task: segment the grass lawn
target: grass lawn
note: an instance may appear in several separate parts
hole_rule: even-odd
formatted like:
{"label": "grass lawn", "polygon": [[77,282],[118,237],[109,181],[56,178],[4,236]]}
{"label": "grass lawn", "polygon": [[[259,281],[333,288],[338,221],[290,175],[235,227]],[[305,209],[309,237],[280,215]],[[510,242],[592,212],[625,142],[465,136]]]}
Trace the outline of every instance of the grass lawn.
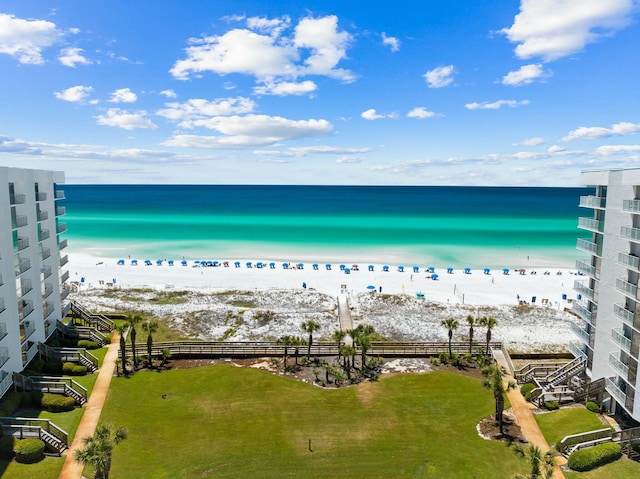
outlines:
{"label": "grass lawn", "polygon": [[128,428],[129,438],[115,449],[112,477],[188,478],[201,477],[234,478],[410,478],[505,478],[527,471],[527,465],[504,444],[481,439],[475,430],[478,421],[492,413],[494,406],[492,395],[478,380],[448,372],[440,371],[419,375],[397,375],[355,387],[327,390],[257,370],[226,365],[219,365],[178,371],[140,372],[129,378],[113,378],[101,421]]}
{"label": "grass lawn", "polygon": [[637,479],[640,475],[640,463],[630,460],[625,457],[623,457],[615,462],[598,468],[588,472],[565,472],[565,479],[606,479],[610,478],[615,479]]}
{"label": "grass lawn", "polygon": [[584,408],[563,408],[549,413],[535,414],[534,416],[547,442],[552,446],[557,443],[566,436],[589,431],[606,428],[607,426],[603,424],[596,414]]}

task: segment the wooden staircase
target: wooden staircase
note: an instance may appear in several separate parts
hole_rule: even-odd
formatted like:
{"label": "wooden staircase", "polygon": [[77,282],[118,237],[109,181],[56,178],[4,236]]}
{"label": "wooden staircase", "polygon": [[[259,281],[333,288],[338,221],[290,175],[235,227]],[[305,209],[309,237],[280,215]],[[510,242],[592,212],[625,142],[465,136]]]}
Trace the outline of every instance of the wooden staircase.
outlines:
{"label": "wooden staircase", "polygon": [[3,435],[11,435],[18,439],[35,438],[42,440],[49,451],[59,455],[68,448],[68,433],[47,419],[16,417],[0,417],[0,428]]}
{"label": "wooden staircase", "polygon": [[50,376],[25,376],[18,373],[14,373],[13,381],[16,388],[25,391],[37,391],[49,393],[60,394],[73,398],[76,403],[80,406],[86,404],[88,397],[88,390],[71,378]]}
{"label": "wooden staircase", "polygon": [[71,301],[71,312],[76,316],[82,319],[88,325],[96,328],[97,330],[108,333],[115,329],[115,322],[103,314],[94,314],[85,308],[76,301]]}

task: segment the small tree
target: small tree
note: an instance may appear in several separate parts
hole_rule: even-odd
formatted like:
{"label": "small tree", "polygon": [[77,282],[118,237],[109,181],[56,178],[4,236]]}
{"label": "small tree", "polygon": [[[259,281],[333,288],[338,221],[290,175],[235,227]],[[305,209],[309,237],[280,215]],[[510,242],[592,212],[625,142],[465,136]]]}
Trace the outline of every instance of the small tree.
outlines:
{"label": "small tree", "polygon": [[309,321],[303,322],[301,326],[303,330],[309,334],[308,345],[308,351],[307,356],[310,360],[311,356],[311,348],[313,341],[313,333],[321,329],[321,325],[317,322],[313,320],[307,320]]}
{"label": "small tree", "polygon": [[548,451],[543,454],[540,448],[534,445],[531,445],[526,448],[519,444],[514,445],[514,452],[519,456],[526,459],[529,463],[531,467],[531,471],[528,477],[520,475],[516,476],[516,479],[552,479],[555,465],[555,460],[551,451]]}
{"label": "small tree", "polygon": [[452,349],[451,342],[452,344],[453,331],[457,329],[460,323],[454,318],[449,318],[441,321],[441,325],[448,329],[448,343],[449,357],[452,358]]}
{"label": "small tree", "polygon": [[121,324],[115,326],[115,329],[119,335],[119,340],[121,357],[123,373],[125,376],[129,374],[126,367],[126,342],[125,335],[128,329],[127,323]]}
{"label": "small tree", "polygon": [[472,352],[472,348],[474,333],[474,328],[478,323],[477,319],[470,315],[468,315],[466,319],[466,321],[469,326],[469,353],[471,356]]}
{"label": "small tree", "polygon": [[156,321],[152,321],[146,320],[148,321],[142,323],[142,327],[143,331],[147,332],[147,338],[146,343],[147,347],[148,361],[149,368],[152,368],[153,364],[152,354],[153,340],[152,336],[158,329],[158,324]]}
{"label": "small tree", "polygon": [[491,339],[491,332],[493,328],[497,325],[497,320],[493,317],[484,317],[480,319],[480,324],[487,329],[486,334],[486,351],[487,357],[489,354],[489,346]]}
{"label": "small tree", "polygon": [[130,334],[132,351],[134,368],[134,372],[137,368],[138,364],[137,360],[136,347],[136,340],[137,332],[135,326],[141,322],[143,318],[138,315],[134,315],[136,316],[131,316],[127,318],[127,322],[129,326],[130,330]]}
{"label": "small tree", "polygon": [[341,347],[343,341],[346,336],[346,332],[342,330],[337,330],[333,332],[332,338],[336,341],[338,350],[338,360],[340,360],[341,353],[340,350],[340,345]]}
{"label": "small tree", "polygon": [[492,366],[485,369],[483,373],[487,378],[484,382],[484,386],[491,390],[493,393],[495,401],[495,418],[498,423],[500,434],[504,434],[503,425],[504,396],[508,390],[514,389],[518,386],[514,381],[510,381],[505,388],[505,386],[501,371],[498,366]]}
{"label": "small tree", "polygon": [[114,447],[127,438],[127,433],[126,429],[121,427],[115,431],[110,424],[104,424],[98,426],[93,436],[83,438],[84,448],[76,451],[74,457],[75,460],[85,465],[89,464],[95,469],[94,479],[108,479],[111,466],[112,454]]}

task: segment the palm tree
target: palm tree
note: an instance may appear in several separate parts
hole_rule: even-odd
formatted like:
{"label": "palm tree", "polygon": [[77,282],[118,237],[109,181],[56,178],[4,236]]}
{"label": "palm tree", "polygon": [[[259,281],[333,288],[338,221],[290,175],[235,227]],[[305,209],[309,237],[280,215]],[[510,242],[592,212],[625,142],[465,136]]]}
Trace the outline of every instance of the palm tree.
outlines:
{"label": "palm tree", "polygon": [[151,369],[153,365],[152,352],[153,340],[152,336],[158,329],[158,324],[156,321],[152,321],[146,320],[148,321],[142,323],[142,327],[143,331],[147,332],[147,338],[146,343],[147,347],[148,361],[149,366]]}
{"label": "palm tree", "polygon": [[368,350],[371,346],[371,340],[370,336],[366,335],[359,335],[358,338],[358,345],[361,349],[361,369],[365,369],[366,359],[366,355]]}
{"label": "palm tree", "polygon": [[[357,353],[356,349],[352,346],[342,344],[340,347],[341,353],[343,357],[343,367],[349,380],[351,379],[351,375],[352,361]],[[349,358],[353,358],[350,362]]]}
{"label": "palm tree", "polygon": [[306,340],[298,336],[293,336],[292,339],[292,343],[291,345],[295,348],[294,352],[295,364],[297,367],[298,365],[299,350],[300,346],[304,346],[306,344]]}
{"label": "palm tree", "polygon": [[[528,478],[531,479],[551,479],[553,475],[555,465],[555,461],[553,454],[550,450],[543,454],[539,446],[531,445],[526,448],[519,444],[514,445],[514,452],[519,456],[526,459],[531,466],[531,472]],[[519,475],[518,478],[527,479],[526,476]]]}
{"label": "palm tree", "polygon": [[130,328],[130,333],[132,349],[134,369],[134,371],[136,370],[138,365],[136,351],[135,343],[137,334],[135,326],[142,321],[142,317],[138,315],[134,315],[136,316],[131,316],[127,318],[127,322]]}
{"label": "palm tree", "polygon": [[338,354],[338,362],[340,359],[341,354],[340,350],[340,347],[346,335],[346,332],[342,330],[337,330],[333,332],[332,338],[337,342]]}
{"label": "palm tree", "polygon": [[506,387],[506,389],[500,369],[496,366],[490,366],[483,371],[483,373],[487,378],[484,382],[484,386],[493,391],[495,402],[495,418],[498,423],[500,434],[504,434],[503,425],[504,396],[508,390],[515,389],[517,386],[514,381],[509,381]]}
{"label": "palm tree", "polygon": [[311,347],[313,342],[313,333],[321,329],[321,325],[317,322],[313,320],[309,320],[302,323],[302,329],[309,334],[308,345],[308,350],[307,357],[310,358]]}
{"label": "palm tree", "polygon": [[76,461],[84,465],[89,464],[95,469],[94,476],[95,479],[108,479],[111,465],[112,454],[114,447],[127,438],[127,433],[126,429],[121,427],[114,432],[111,424],[104,424],[97,427],[95,432],[92,437],[86,437],[82,440],[85,447],[76,451],[74,457]]}
{"label": "palm tree", "polygon": [[453,318],[449,318],[441,321],[441,325],[448,329],[448,341],[449,357],[452,358],[452,348],[451,344],[453,335],[453,331],[459,327],[459,322]]}
{"label": "palm tree", "polygon": [[126,367],[126,342],[125,335],[128,329],[128,327],[126,323],[122,324],[116,324],[115,329],[119,335],[120,339],[119,338],[120,344],[120,349],[122,364],[123,373],[126,377],[128,374]]}
{"label": "palm tree", "polygon": [[469,314],[466,319],[467,322],[469,326],[469,353],[471,356],[472,352],[472,346],[474,334],[474,326],[478,325],[478,320]]}
{"label": "palm tree", "polygon": [[296,347],[296,365],[297,363],[297,359],[298,349],[301,344],[304,344],[304,340],[298,337],[290,335],[286,335],[279,338],[276,343],[284,347],[283,356],[284,368],[286,372],[287,367],[288,349],[290,347]]}
{"label": "palm tree", "polygon": [[491,339],[491,331],[497,324],[497,320],[493,317],[484,317],[479,320],[481,325],[487,328],[486,335],[486,351],[487,357],[489,354],[489,346]]}

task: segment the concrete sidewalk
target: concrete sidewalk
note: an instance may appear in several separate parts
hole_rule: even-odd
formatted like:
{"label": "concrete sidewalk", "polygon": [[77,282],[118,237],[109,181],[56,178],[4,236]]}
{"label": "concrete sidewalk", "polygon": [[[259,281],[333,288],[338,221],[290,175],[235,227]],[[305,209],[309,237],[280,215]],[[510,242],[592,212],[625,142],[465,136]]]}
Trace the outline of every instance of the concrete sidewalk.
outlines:
{"label": "concrete sidewalk", "polygon": [[109,347],[100,370],[89,400],[85,406],[85,410],[75,435],[74,440],[69,449],[65,451],[66,459],[58,479],[81,479],[84,466],[80,463],[76,462],[74,458],[74,454],[76,450],[82,449],[84,437],[92,437],[99,422],[101,413],[115,369],[118,357],[119,341],[119,333],[113,332],[112,341]]}

